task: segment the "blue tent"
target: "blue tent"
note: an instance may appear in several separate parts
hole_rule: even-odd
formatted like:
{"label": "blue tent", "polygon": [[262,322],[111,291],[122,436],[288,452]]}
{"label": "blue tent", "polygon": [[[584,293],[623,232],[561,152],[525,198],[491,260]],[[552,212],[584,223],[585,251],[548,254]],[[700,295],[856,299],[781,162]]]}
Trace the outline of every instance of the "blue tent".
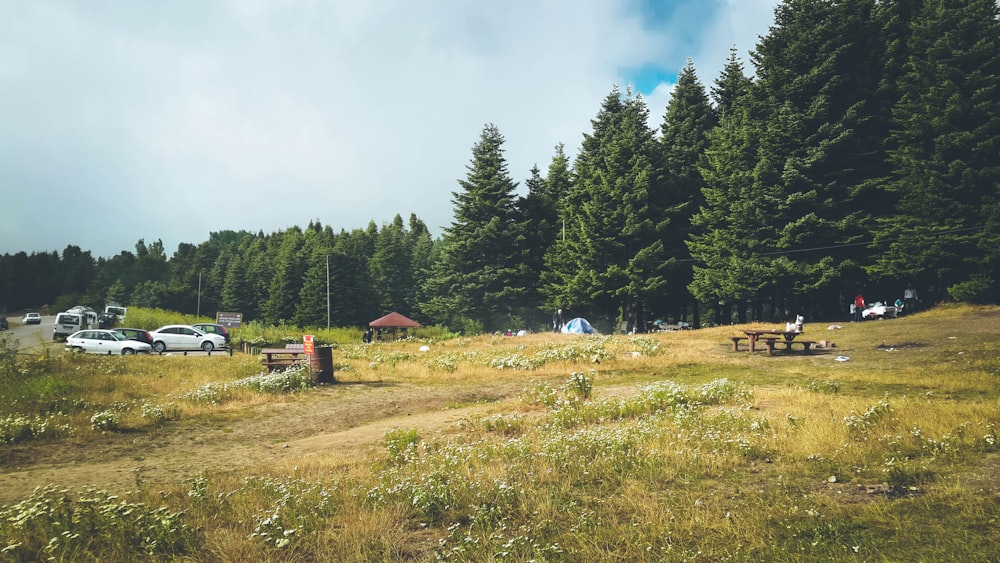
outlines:
{"label": "blue tent", "polygon": [[596,334],[595,330],[586,319],[580,318],[574,318],[565,324],[562,329],[562,333],[571,334]]}

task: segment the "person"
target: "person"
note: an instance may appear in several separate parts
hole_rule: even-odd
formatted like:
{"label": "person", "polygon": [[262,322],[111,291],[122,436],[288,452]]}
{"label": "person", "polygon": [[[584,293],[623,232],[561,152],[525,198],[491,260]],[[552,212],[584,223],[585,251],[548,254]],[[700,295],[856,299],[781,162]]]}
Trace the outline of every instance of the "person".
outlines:
{"label": "person", "polygon": [[858,294],[854,300],[854,322],[860,322],[863,318],[863,312],[865,308],[865,302],[864,298],[862,294]]}
{"label": "person", "polygon": [[914,312],[918,300],[917,291],[913,288],[912,283],[907,285],[907,287],[904,291],[904,309],[907,314]]}
{"label": "person", "polygon": [[558,308],[554,314],[552,319],[553,327],[554,332],[560,333],[564,323],[562,308]]}

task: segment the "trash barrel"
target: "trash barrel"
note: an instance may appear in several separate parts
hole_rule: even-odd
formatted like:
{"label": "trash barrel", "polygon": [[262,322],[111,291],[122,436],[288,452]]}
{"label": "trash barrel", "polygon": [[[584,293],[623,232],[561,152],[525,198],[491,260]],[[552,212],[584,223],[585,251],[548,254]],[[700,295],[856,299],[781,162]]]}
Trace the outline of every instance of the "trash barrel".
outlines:
{"label": "trash barrel", "polygon": [[334,383],[334,371],[332,351],[332,346],[316,346],[310,360],[312,369],[316,375],[316,379],[317,383]]}

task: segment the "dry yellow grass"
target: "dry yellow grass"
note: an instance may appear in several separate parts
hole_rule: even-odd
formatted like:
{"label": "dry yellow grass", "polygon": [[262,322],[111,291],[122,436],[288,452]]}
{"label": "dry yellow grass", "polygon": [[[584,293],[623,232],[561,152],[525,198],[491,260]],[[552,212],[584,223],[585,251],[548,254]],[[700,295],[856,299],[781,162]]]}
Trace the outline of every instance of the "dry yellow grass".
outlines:
{"label": "dry yellow grass", "polygon": [[[267,432],[269,462],[235,467],[218,463],[186,478],[204,481],[205,497],[191,497],[192,482],[165,488],[165,497],[203,529],[205,560],[396,560],[400,559],[523,560],[917,559],[987,559],[1000,537],[986,526],[1000,505],[995,427],[1000,421],[996,379],[1000,372],[1000,307],[950,306],[895,320],[805,326],[808,339],[833,341],[837,346],[811,354],[768,355],[733,352],[730,338],[746,326],[636,336],[584,337],[548,334],[343,346],[334,353],[339,384],[300,395],[271,395],[239,390],[220,404],[184,402],[182,417],[164,428],[173,433],[211,431],[220,419],[240,433],[242,424]],[[174,400],[203,386],[237,380],[259,372],[255,358],[237,356],[202,362],[194,358],[74,359],[67,367],[89,366],[86,402],[97,404]],[[253,534],[274,513],[296,540],[281,549]],[[631,401],[648,400],[669,380],[686,399],[643,410]],[[736,384],[706,405],[687,402],[722,379]],[[583,372],[594,385],[592,398],[580,401],[567,378]],[[417,439],[411,453],[394,453],[411,435]],[[267,420],[298,429],[268,428]],[[224,446],[213,432],[211,447]]]}

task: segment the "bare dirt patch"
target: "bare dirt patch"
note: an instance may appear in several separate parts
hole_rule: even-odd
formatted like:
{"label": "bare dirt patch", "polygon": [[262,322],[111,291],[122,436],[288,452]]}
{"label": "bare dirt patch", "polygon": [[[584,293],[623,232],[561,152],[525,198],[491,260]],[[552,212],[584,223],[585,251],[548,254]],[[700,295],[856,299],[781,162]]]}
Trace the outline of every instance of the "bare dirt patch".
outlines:
{"label": "bare dirt patch", "polygon": [[248,470],[254,466],[312,455],[354,449],[368,449],[378,444],[386,431],[395,427],[416,429],[425,432],[452,427],[462,417],[476,410],[489,408],[485,403],[514,396],[523,388],[523,381],[499,381],[492,385],[440,385],[428,386],[388,383],[342,383],[320,387],[309,393],[290,397],[286,403],[264,405],[253,410],[192,421],[173,422],[146,432],[108,432],[98,440],[19,445],[6,450],[0,459],[0,504],[9,504],[27,497],[35,487],[50,484],[73,488],[92,486],[113,492],[134,489],[139,479],[148,485],[174,485],[203,472]]}

